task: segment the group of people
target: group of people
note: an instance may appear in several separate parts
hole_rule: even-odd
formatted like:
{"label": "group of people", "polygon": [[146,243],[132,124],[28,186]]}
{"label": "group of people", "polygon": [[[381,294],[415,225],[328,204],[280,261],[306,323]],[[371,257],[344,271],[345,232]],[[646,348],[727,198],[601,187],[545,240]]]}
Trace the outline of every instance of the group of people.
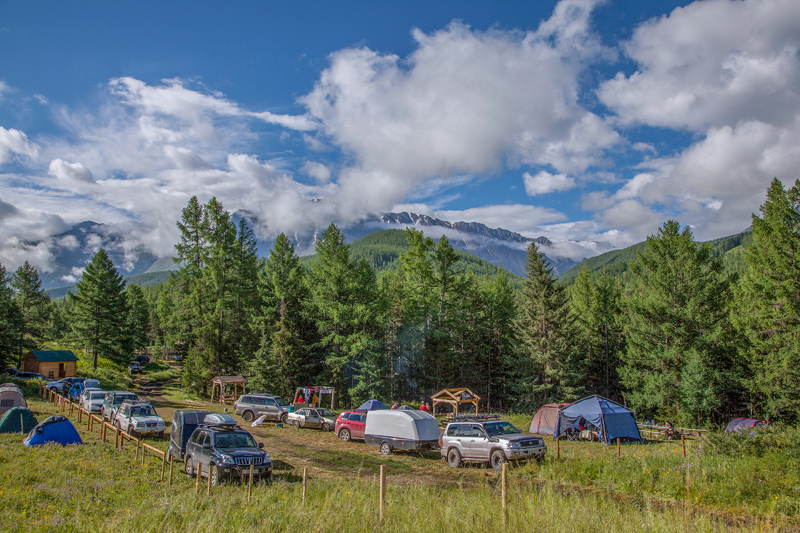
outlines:
{"label": "group of people", "polygon": [[[432,410],[429,404],[428,403],[423,401],[420,406],[418,410],[426,412],[431,412]],[[394,403],[390,408],[391,409],[397,409],[400,407],[398,403]]]}

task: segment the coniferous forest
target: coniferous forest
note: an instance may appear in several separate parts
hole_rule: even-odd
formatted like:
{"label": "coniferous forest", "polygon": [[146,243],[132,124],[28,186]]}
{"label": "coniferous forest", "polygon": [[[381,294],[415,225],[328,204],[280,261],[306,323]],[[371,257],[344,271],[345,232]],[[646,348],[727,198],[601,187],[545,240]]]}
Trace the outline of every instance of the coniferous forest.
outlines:
{"label": "coniferous forest", "polygon": [[[16,366],[25,351],[53,343],[88,353],[96,367],[99,357],[124,367],[135,351],[148,347],[167,348],[182,358],[182,388],[194,394],[208,394],[213,375],[243,374],[249,377],[249,386],[290,396],[298,385],[323,384],[336,387],[339,405],[347,408],[371,397],[417,403],[443,388],[466,386],[481,396],[490,410],[531,412],[544,403],[570,401],[596,393],[630,406],[642,417],[656,417],[687,425],[714,426],[740,414],[795,424],[800,414],[800,180],[788,190],[775,178],[758,213],[752,216],[752,241],[732,267],[709,247],[695,241],[691,229],[673,220],[665,222],[621,269],[582,270],[568,285],[556,280],[545,256],[531,242],[521,285],[500,271],[491,276],[463,268],[463,255],[456,252],[445,237],[436,242],[414,229],[405,229],[402,255],[368,260],[352,251],[334,224],[320,234],[314,257],[301,262],[289,238],[280,234],[267,258],[257,258],[255,234],[243,219],[237,225],[219,201],[191,199],[177,221],[181,236],[174,255],[180,268],[166,282],[146,287],[125,283],[102,248],[87,266],[74,294],[53,301],[42,288],[36,269],[27,262],[11,273],[0,264],[0,363]],[[375,261],[392,265],[379,270]]]}

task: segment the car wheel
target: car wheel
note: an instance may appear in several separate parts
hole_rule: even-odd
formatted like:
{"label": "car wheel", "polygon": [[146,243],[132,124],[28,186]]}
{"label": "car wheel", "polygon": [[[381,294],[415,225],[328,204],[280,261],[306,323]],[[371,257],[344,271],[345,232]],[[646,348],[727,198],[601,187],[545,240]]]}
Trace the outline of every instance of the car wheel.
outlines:
{"label": "car wheel", "polygon": [[185,472],[188,477],[193,477],[195,476],[195,472],[192,460],[190,456],[187,456],[185,460]]}
{"label": "car wheel", "polygon": [[330,428],[329,424],[325,423],[323,423],[321,429],[322,431],[326,432],[330,430]]}
{"label": "car wheel", "polygon": [[211,482],[212,486],[218,486],[222,484],[222,479],[221,474],[217,465],[212,464],[210,473],[211,477]]}
{"label": "car wheel", "polygon": [[449,466],[453,468],[457,468],[461,466],[461,455],[459,451],[455,448],[451,448],[447,454],[447,459]]}
{"label": "car wheel", "polygon": [[287,415],[288,414],[284,413],[280,416],[280,421],[282,424],[286,424],[287,422]]}
{"label": "car wheel", "polygon": [[383,442],[380,446],[380,452],[384,455],[390,455],[392,450],[391,445],[387,442]]}
{"label": "car wheel", "polygon": [[299,421],[297,420],[292,420],[291,423],[292,427],[296,428],[294,429],[299,429],[300,425]]}
{"label": "car wheel", "polygon": [[351,440],[351,435],[349,430],[347,429],[341,429],[339,433],[339,437],[343,442],[347,442]]}
{"label": "car wheel", "polygon": [[243,413],[242,417],[245,422],[252,422],[254,419],[254,414],[253,412],[248,410]]}
{"label": "car wheel", "polygon": [[502,470],[502,465],[508,461],[504,453],[500,450],[496,450],[492,452],[490,460],[491,465],[495,470],[500,471]]}

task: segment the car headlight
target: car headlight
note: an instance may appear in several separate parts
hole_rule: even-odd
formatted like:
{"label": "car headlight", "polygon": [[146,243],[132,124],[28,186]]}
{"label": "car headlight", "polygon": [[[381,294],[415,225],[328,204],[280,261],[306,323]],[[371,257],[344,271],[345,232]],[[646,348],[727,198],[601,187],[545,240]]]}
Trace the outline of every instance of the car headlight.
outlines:
{"label": "car headlight", "polygon": [[508,443],[508,446],[511,448],[518,448],[520,447],[520,443],[516,441]]}
{"label": "car headlight", "polygon": [[219,454],[223,464],[232,464],[235,462],[232,456],[223,454]]}
{"label": "car headlight", "polygon": [[263,460],[266,464],[267,463],[271,462],[271,459],[269,453],[265,453],[264,456]]}

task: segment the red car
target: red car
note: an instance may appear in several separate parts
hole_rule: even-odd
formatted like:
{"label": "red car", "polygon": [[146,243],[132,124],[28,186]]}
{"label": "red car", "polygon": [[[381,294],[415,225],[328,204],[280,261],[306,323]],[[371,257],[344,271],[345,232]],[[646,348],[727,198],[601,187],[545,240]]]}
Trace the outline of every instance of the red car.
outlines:
{"label": "red car", "polygon": [[357,411],[346,411],[341,413],[336,420],[334,431],[342,441],[348,442],[352,439],[364,440],[367,411]]}

